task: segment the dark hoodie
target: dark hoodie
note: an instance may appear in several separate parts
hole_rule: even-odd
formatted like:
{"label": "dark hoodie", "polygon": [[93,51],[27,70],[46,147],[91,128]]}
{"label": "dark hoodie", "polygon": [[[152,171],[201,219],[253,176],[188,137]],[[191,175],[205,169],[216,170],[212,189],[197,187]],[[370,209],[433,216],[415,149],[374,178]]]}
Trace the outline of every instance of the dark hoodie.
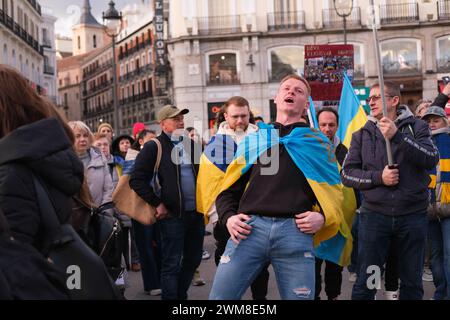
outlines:
{"label": "dark hoodie", "polygon": [[428,194],[427,190],[430,180],[427,170],[432,168],[439,162],[439,153],[431,138],[431,132],[427,124],[423,121],[415,118],[409,109],[404,106],[399,106],[395,123],[398,129],[391,141],[391,145],[394,163],[399,164],[399,185],[392,187],[388,187],[383,184],[382,173],[388,163],[385,140],[377,126],[377,120],[371,116],[362,129],[353,134],[350,148],[341,172],[342,181],[346,186],[361,190],[364,199],[361,207],[379,213],[394,216],[410,214],[421,211],[425,214],[428,204]]}
{"label": "dark hoodie", "polygon": [[72,145],[59,121],[54,118],[49,118],[18,128],[0,140],[0,207],[8,221],[13,236],[20,241],[31,244],[40,249],[42,238],[40,234],[40,215],[33,183],[32,172],[42,179],[54,204],[60,223],[65,223],[70,219],[71,209],[70,197],[77,193],[82,186],[84,167],[73,150]]}

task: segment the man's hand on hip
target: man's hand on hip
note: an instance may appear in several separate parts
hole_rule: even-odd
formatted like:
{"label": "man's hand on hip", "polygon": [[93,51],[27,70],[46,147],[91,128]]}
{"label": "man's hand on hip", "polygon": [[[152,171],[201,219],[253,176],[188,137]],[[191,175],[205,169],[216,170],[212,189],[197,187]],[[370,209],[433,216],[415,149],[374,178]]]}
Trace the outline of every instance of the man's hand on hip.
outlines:
{"label": "man's hand on hip", "polygon": [[315,233],[320,230],[323,226],[325,222],[324,216],[321,213],[308,211],[300,214],[297,214],[295,217],[296,224],[300,231],[306,234],[311,234]]}
{"label": "man's hand on hip", "polygon": [[241,213],[228,218],[226,225],[227,228],[231,236],[232,241],[236,244],[239,244],[240,240],[245,240],[250,233],[251,233],[251,228],[253,228],[245,223],[245,222],[251,219],[251,217],[247,215]]}

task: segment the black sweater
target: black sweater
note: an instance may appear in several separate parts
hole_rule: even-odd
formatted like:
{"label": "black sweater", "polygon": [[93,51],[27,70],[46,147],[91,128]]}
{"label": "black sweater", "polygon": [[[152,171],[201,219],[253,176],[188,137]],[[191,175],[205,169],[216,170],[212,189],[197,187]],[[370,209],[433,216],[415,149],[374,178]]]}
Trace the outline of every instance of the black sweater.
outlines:
{"label": "black sweater", "polygon": [[[261,175],[261,168],[272,166],[272,163],[266,164],[261,164],[259,158],[257,163],[252,166],[252,168],[228,189],[222,192],[216,200],[216,207],[219,217],[219,222],[225,225],[229,217],[240,213],[276,217],[294,217],[296,214],[312,210],[313,205],[317,204],[317,200],[303,173],[300,171],[291,158],[283,145],[280,145],[279,151],[279,171],[274,175]],[[287,126],[275,123],[275,128],[280,130],[280,137],[287,135],[296,127],[304,127],[308,125],[302,123],[298,123]],[[271,150],[268,150],[269,156]]]}

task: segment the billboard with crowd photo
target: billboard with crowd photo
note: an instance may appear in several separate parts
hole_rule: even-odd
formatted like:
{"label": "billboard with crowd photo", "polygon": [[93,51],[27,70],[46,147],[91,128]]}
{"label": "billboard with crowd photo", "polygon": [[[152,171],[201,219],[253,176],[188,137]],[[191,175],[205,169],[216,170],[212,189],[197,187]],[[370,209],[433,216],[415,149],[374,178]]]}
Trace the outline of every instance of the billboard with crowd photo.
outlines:
{"label": "billboard with crowd photo", "polygon": [[305,55],[304,74],[310,85],[312,90],[312,99],[315,101],[335,101],[340,99],[343,82],[343,72],[346,71],[348,76],[352,81],[354,73],[354,49],[353,45],[305,45]]}

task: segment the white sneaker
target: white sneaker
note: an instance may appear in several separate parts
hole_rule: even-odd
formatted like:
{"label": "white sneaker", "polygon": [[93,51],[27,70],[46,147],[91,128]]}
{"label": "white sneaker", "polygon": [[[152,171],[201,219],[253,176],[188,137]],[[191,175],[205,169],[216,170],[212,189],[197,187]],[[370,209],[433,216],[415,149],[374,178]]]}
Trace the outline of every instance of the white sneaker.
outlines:
{"label": "white sneaker", "polygon": [[385,291],[385,294],[386,300],[399,300],[399,291]]}
{"label": "white sneaker", "polygon": [[162,290],[160,289],[152,289],[154,290],[150,290],[149,295],[152,296],[160,296],[162,292]]}
{"label": "white sneaker", "polygon": [[210,255],[208,251],[207,250],[203,250],[202,257],[203,260],[206,260],[210,258]]}
{"label": "white sneaker", "polygon": [[433,282],[433,275],[430,269],[426,268],[424,268],[422,278],[423,281],[429,282]]}
{"label": "white sneaker", "polygon": [[356,282],[357,278],[357,274],[353,272],[351,272],[348,280],[350,282]]}
{"label": "white sneaker", "polygon": [[122,270],[119,275],[115,282],[115,285],[120,289],[118,290],[125,289],[125,278],[124,271]]}

